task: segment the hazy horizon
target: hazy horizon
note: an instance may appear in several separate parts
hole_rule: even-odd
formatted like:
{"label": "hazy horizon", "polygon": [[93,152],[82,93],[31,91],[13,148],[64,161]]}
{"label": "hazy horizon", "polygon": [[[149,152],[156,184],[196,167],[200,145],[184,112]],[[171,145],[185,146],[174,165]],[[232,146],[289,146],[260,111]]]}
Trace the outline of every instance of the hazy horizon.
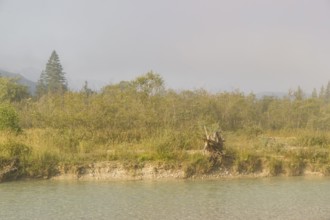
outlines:
{"label": "hazy horizon", "polygon": [[19,73],[37,78],[44,67],[51,53],[55,49],[58,53],[67,78],[73,83],[82,83],[85,79],[96,86],[132,79],[151,70],[163,76],[167,87],[175,89],[186,89],[203,88],[213,91],[219,91],[239,89],[245,92],[286,92],[299,86],[308,92],[325,84],[330,80],[330,63],[327,58],[330,57],[330,2],[326,0],[312,1],[293,0],[287,1],[269,1],[261,0],[241,1],[192,0],[172,1],[154,1],[150,0],[132,1],[125,0],[119,1],[85,1],[81,0],[63,1],[32,0],[28,1],[10,0],[0,0],[0,26],[2,34],[0,36],[0,69]]}

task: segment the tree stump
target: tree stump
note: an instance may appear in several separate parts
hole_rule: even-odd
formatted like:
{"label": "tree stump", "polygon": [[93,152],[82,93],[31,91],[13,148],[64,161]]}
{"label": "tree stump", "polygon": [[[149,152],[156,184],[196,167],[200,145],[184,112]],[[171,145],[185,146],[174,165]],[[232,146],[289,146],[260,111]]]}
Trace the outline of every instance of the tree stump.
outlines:
{"label": "tree stump", "polygon": [[206,138],[204,138],[204,154],[206,150],[210,155],[210,159],[215,162],[217,161],[219,156],[223,155],[223,149],[225,140],[224,139],[222,136],[220,131],[216,131],[211,134],[213,135],[209,135],[205,126],[204,127]]}

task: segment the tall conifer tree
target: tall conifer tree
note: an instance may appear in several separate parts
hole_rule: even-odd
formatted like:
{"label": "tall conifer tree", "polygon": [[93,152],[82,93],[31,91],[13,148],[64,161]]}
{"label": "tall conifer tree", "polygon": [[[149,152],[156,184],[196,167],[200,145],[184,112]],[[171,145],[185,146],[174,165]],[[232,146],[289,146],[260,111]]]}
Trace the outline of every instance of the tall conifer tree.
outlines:
{"label": "tall conifer tree", "polygon": [[323,84],[322,86],[319,93],[319,97],[320,99],[324,99],[325,95],[325,90]]}
{"label": "tall conifer tree", "polygon": [[316,99],[318,97],[317,90],[314,88],[312,92],[312,98]]}
{"label": "tall conifer tree", "polygon": [[39,79],[37,83],[36,90],[36,95],[39,97],[43,96],[42,95],[47,93],[46,78],[46,76],[45,71],[42,71]]}
{"label": "tall conifer tree", "polygon": [[66,79],[64,75],[63,69],[58,56],[55,50],[54,50],[51,55],[46,65],[46,69],[41,74],[37,87],[38,91],[37,92],[39,96],[43,94],[42,93],[46,92],[53,93],[63,93],[68,90],[67,86],[67,82]]}
{"label": "tall conifer tree", "polygon": [[326,103],[330,103],[330,82],[329,80],[325,90],[324,99]]}

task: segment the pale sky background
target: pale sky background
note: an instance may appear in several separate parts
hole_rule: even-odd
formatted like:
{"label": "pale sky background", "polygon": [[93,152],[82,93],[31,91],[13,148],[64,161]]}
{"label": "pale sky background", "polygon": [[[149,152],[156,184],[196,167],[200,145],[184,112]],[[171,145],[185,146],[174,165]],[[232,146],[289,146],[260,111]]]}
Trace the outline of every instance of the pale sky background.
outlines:
{"label": "pale sky background", "polygon": [[330,80],[330,0],[175,0],[20,0],[0,0],[0,69],[20,73],[36,80],[44,67],[53,49],[58,52],[61,62],[72,86],[76,86],[84,80],[88,80],[95,87],[124,80],[130,80],[151,70],[161,74],[165,80],[167,87],[177,89],[190,89],[203,88],[215,91],[239,89],[246,92],[285,92],[299,85],[308,92],[325,84]]}

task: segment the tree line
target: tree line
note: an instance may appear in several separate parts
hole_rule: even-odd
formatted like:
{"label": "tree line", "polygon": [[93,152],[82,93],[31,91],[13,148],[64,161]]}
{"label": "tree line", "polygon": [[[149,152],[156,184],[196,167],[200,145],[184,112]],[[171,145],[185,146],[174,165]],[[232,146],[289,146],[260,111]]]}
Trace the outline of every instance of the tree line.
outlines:
{"label": "tree line", "polygon": [[[10,110],[16,114],[19,119],[19,125],[22,129],[47,128],[58,129],[77,140],[72,145],[78,145],[80,140],[93,140],[104,143],[137,142],[145,138],[155,137],[169,133],[174,137],[180,139],[180,135],[190,135],[198,137],[204,124],[228,131],[244,131],[257,135],[267,130],[300,129],[323,130],[330,130],[330,81],[321,87],[318,92],[315,88],[311,96],[307,96],[300,87],[283,97],[266,96],[258,99],[255,94],[245,94],[239,91],[212,93],[202,89],[177,91],[165,88],[164,80],[158,73],[149,72],[130,81],[123,81],[105,86],[99,91],[94,91],[89,88],[87,82],[79,92],[70,91],[57,53],[53,51],[38,82],[37,91],[34,96],[29,95],[27,88],[18,84],[15,79],[0,78],[0,99]],[[0,109],[0,118],[6,118],[8,114]],[[17,130],[17,119],[12,125]]]}

